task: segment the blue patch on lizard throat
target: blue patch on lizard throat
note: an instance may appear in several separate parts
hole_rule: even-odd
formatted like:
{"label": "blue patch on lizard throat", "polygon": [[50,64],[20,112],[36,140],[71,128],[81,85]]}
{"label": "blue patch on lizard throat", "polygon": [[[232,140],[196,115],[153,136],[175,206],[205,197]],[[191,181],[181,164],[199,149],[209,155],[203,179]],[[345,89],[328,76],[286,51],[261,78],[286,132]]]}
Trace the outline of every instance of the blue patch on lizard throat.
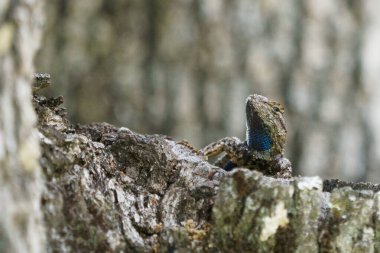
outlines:
{"label": "blue patch on lizard throat", "polygon": [[262,127],[257,127],[259,128],[253,129],[248,133],[248,136],[247,141],[249,147],[254,149],[255,150],[260,151],[264,151],[269,150],[272,146],[272,139],[269,134],[268,135]]}

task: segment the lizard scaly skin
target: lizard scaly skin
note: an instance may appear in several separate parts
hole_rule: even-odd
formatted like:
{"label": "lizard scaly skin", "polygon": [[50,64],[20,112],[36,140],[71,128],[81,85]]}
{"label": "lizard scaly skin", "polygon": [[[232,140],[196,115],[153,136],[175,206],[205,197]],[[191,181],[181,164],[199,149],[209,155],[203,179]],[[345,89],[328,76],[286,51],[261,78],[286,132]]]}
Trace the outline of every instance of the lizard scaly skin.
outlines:
{"label": "lizard scaly skin", "polygon": [[290,161],[284,157],[284,150],[287,132],[283,116],[284,110],[280,104],[265,97],[257,94],[252,94],[246,100],[246,139],[244,142],[235,137],[226,137],[216,142],[212,143],[199,151],[204,156],[209,157],[217,155],[223,152],[226,154],[214,163],[228,171],[236,167],[244,167],[257,170],[267,175],[272,175],[278,177],[291,178],[292,169]]}

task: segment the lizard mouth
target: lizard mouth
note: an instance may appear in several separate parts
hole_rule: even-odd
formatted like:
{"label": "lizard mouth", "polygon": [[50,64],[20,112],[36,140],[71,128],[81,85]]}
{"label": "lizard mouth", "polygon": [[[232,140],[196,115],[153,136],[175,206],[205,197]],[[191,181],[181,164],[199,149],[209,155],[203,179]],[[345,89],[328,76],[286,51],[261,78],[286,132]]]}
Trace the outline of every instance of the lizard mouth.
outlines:
{"label": "lizard mouth", "polygon": [[247,123],[247,130],[246,137],[247,145],[251,148],[258,151],[263,151],[270,150],[272,146],[272,139],[269,130],[265,126],[263,119],[259,115],[255,108],[251,103],[247,103],[246,110],[247,120],[246,125]]}

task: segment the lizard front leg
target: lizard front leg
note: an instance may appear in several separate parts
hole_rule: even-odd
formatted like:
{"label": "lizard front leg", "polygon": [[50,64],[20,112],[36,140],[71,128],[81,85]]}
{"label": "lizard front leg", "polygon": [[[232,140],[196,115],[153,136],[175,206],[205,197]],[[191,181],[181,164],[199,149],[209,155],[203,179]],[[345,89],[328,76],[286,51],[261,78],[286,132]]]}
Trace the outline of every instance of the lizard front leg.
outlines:
{"label": "lizard front leg", "polygon": [[217,159],[214,163],[214,165],[221,168],[225,168],[226,165],[231,161],[229,157],[228,156],[224,154],[225,155],[223,155]]}
{"label": "lizard front leg", "polygon": [[239,145],[242,144],[241,140],[236,137],[226,137],[216,142],[214,142],[201,149],[200,152],[203,156],[210,157],[215,156],[223,152],[224,152],[231,158],[235,156]]}
{"label": "lizard front leg", "polygon": [[209,157],[215,156],[225,151],[225,154],[216,161],[215,165],[229,171],[236,167],[237,162],[240,158],[241,154],[241,148],[244,143],[239,139],[235,137],[226,137],[218,141],[210,144],[201,150],[200,149],[200,153],[204,156]]}

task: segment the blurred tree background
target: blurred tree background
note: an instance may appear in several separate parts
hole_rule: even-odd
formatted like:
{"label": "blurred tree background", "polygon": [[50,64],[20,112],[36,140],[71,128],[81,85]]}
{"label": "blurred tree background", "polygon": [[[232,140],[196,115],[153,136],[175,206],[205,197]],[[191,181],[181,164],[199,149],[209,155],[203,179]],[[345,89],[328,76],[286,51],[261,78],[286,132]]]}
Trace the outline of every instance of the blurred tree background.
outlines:
{"label": "blurred tree background", "polygon": [[380,30],[379,1],[327,0],[235,0],[161,0],[57,0],[47,2],[47,23],[44,42],[36,62],[38,71],[51,73],[54,85],[50,95],[64,95],[70,118],[75,122],[86,123],[97,121],[105,121],[143,133],[159,133],[172,136],[178,140],[186,139],[198,148],[225,136],[244,138],[245,126],[244,101],[249,94],[258,93],[283,103],[286,109],[288,132],[287,155],[293,163],[296,174],[309,175],[319,175],[325,178],[337,177],[342,179],[380,181],[380,87],[377,83],[380,79]]}

